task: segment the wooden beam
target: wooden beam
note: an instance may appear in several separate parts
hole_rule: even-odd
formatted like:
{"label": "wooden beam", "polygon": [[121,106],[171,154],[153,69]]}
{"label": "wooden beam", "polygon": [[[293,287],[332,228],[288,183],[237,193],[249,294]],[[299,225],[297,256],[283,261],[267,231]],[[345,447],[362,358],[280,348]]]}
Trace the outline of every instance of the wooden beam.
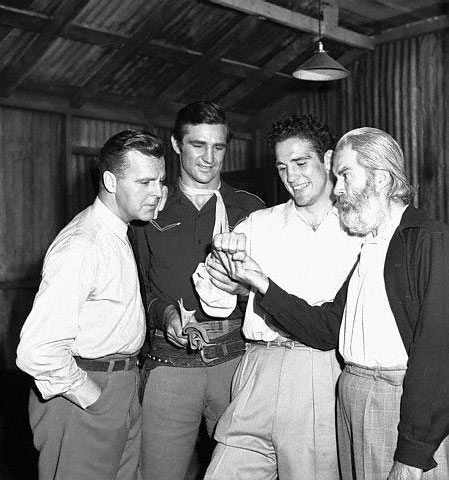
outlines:
{"label": "wooden beam", "polygon": [[[87,27],[74,23],[70,23],[61,34],[62,38],[77,42],[86,43],[104,48],[119,48],[129,37]],[[144,55],[172,63],[178,63],[188,65],[195,63],[204,53],[197,51],[165,43],[155,39],[150,40],[142,46],[140,52]],[[18,9],[0,4],[0,25],[39,33],[51,19],[47,15]],[[242,78],[246,78],[258,70],[257,66],[223,57],[211,63],[210,67],[213,71]],[[280,78],[291,79],[289,75],[276,71],[275,76]]]}
{"label": "wooden beam", "polygon": [[440,30],[449,29],[449,15],[442,15],[440,16],[436,16],[397,27],[388,29],[381,32],[374,37],[376,45],[413,37],[435,32]]}
{"label": "wooden beam", "polygon": [[308,36],[302,36],[292,42],[284,49],[266,63],[256,72],[219,99],[218,102],[225,107],[229,107],[234,105],[254,90],[274,76],[275,72],[281,69],[292,61],[297,58],[314,43],[318,41],[318,37],[312,38]]}
{"label": "wooden beam", "polygon": [[149,36],[157,37],[168,21],[168,12],[164,15],[158,16],[151,14],[145,19],[135,31],[133,35],[122,42],[118,49],[110,49],[109,55],[107,59],[96,73],[83,85],[82,94],[75,97],[72,101],[73,106],[79,107],[95,95],[98,91],[101,85],[106,78],[110,76],[113,71],[130,55],[140,48],[147,40]]}
{"label": "wooden beam", "polygon": [[[98,94],[80,108],[74,108],[70,103],[70,99],[77,95],[78,89],[71,87],[62,87],[50,84],[46,85],[37,85],[33,82],[25,82],[18,91],[7,98],[0,97],[0,106],[50,112],[77,117],[95,118],[125,123],[133,123],[137,125],[145,125],[149,123],[148,118],[144,113],[143,107],[147,102],[147,98],[133,98],[112,94]],[[150,116],[151,123],[159,127],[172,128],[178,111],[183,107],[184,103],[172,102],[166,102],[164,109],[159,109]],[[237,113],[228,113],[228,117],[232,127],[234,136],[238,138],[249,139],[249,116]]]}
{"label": "wooden beam", "polygon": [[53,42],[59,37],[65,26],[75,18],[88,2],[90,0],[63,0],[55,12],[50,22],[47,22],[37,38],[33,41],[31,45],[17,63],[6,67],[0,74],[1,79],[0,84],[0,95],[5,97],[9,96],[44,55]]}
{"label": "wooden beam", "polygon": [[158,92],[157,97],[158,103],[163,103],[167,98],[177,99],[184,89],[195,79],[201,76],[201,72],[208,67],[210,63],[216,61],[222,56],[226,54],[231,48],[235,48],[237,43],[242,43],[249,33],[253,30],[259,20],[252,17],[245,17],[228,30],[223,36],[192,65],[184,71],[183,75],[179,76],[176,80],[169,85],[162,92]]}
{"label": "wooden beam", "polygon": [[[262,0],[209,0],[210,2],[252,15],[265,18],[274,22],[299,30],[309,33],[315,34],[319,34],[319,21],[316,19]],[[374,50],[374,40],[372,37],[360,34],[350,30],[337,26],[326,31],[326,24],[322,23],[321,28],[323,36],[341,43],[360,48]]]}

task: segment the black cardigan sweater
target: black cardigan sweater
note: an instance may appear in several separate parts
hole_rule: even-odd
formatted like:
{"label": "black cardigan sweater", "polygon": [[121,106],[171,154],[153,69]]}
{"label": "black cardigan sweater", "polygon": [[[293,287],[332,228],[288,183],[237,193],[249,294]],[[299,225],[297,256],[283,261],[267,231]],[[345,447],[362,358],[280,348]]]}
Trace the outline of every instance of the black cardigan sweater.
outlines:
{"label": "black cardigan sweater", "polygon": [[[408,362],[400,408],[400,421],[398,427],[398,440],[394,459],[402,463],[428,470],[436,466],[433,455],[441,442],[449,433],[449,225],[429,219],[421,211],[409,206],[405,211],[400,223],[389,244],[384,267],[384,277],[388,300],[408,355]],[[337,348],[340,327],[346,300],[347,288],[352,272],[332,302],[313,307],[303,300],[287,293],[270,280],[270,285],[265,295],[256,294],[256,302],[269,317],[270,322],[296,339],[314,348],[325,350]]]}

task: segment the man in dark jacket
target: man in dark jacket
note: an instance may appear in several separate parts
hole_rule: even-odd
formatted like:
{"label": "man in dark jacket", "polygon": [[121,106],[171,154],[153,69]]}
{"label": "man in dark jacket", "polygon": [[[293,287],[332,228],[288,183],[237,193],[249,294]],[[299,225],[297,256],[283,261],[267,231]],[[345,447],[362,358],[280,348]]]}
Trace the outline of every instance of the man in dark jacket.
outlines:
{"label": "man in dark jacket", "polygon": [[[187,105],[178,112],[171,144],[179,157],[180,176],[176,184],[169,188],[165,214],[136,231],[139,243],[139,253],[143,276],[148,283],[148,326],[151,348],[144,367],[149,373],[142,405],[142,472],[144,480],[182,480],[185,476],[195,445],[201,420],[205,419],[207,431],[211,435],[219,418],[229,403],[232,377],[239,361],[245,350],[245,344],[241,336],[242,310],[234,305],[228,318],[218,318],[210,315],[200,301],[193,284],[192,275],[210,251],[213,235],[231,229],[252,212],[264,207],[264,203],[256,196],[245,191],[231,187],[220,178],[230,136],[230,132],[225,113],[221,107],[209,101],[201,101]],[[183,328],[183,319],[177,303],[181,300],[187,311],[192,312],[210,341],[202,350],[192,350]]]}
{"label": "man in dark jacket", "polygon": [[347,133],[340,139],[335,150],[333,170],[337,180],[335,188],[341,221],[355,234],[367,235],[358,263],[334,300],[319,307],[312,307],[303,300],[288,294],[266,277],[258,266],[245,252],[245,237],[237,234],[219,235],[213,245],[232,278],[250,285],[257,290],[256,301],[270,323],[310,346],[323,349],[338,348],[347,364],[339,382],[338,441],[343,479],[370,480],[383,479],[394,480],[449,479],[447,436],[449,432],[449,320],[449,226],[429,219],[421,212],[408,205],[412,190],[405,177],[403,152],[394,139],[384,132],[373,128],[361,128]]}

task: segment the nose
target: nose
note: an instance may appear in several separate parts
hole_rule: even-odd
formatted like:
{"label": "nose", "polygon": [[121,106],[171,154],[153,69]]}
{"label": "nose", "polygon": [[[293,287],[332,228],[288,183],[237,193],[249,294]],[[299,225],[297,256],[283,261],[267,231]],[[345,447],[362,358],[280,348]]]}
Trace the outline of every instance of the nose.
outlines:
{"label": "nose", "polygon": [[287,171],[287,180],[290,184],[294,182],[298,175],[298,173],[293,165],[287,165],[286,169]]}
{"label": "nose", "polygon": [[209,146],[207,144],[204,148],[204,151],[202,157],[203,161],[208,164],[212,164],[214,160],[214,153],[213,146]]}
{"label": "nose", "polygon": [[337,177],[336,182],[334,188],[334,192],[335,196],[339,196],[345,193],[343,179]]}
{"label": "nose", "polygon": [[154,196],[160,199],[162,197],[163,193],[162,189],[163,187],[162,183],[158,181],[159,182],[154,182],[154,184],[150,190],[150,195]]}

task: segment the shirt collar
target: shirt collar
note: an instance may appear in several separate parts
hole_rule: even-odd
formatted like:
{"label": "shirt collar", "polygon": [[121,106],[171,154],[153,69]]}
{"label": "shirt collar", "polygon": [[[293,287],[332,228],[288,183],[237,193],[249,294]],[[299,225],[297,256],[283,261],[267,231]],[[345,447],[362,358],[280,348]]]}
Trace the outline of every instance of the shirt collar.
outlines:
{"label": "shirt collar", "polygon": [[[292,198],[285,205],[284,210],[283,221],[281,227],[282,228],[286,227],[290,220],[294,218],[299,218],[306,224],[307,224],[299,213]],[[338,210],[334,204],[328,212],[325,217],[321,223],[323,223],[331,216],[338,217]]]}
{"label": "shirt collar", "polygon": [[122,240],[126,241],[128,225],[115,214],[97,197],[94,202],[92,206],[92,211],[100,220],[104,224],[116,235]]}

